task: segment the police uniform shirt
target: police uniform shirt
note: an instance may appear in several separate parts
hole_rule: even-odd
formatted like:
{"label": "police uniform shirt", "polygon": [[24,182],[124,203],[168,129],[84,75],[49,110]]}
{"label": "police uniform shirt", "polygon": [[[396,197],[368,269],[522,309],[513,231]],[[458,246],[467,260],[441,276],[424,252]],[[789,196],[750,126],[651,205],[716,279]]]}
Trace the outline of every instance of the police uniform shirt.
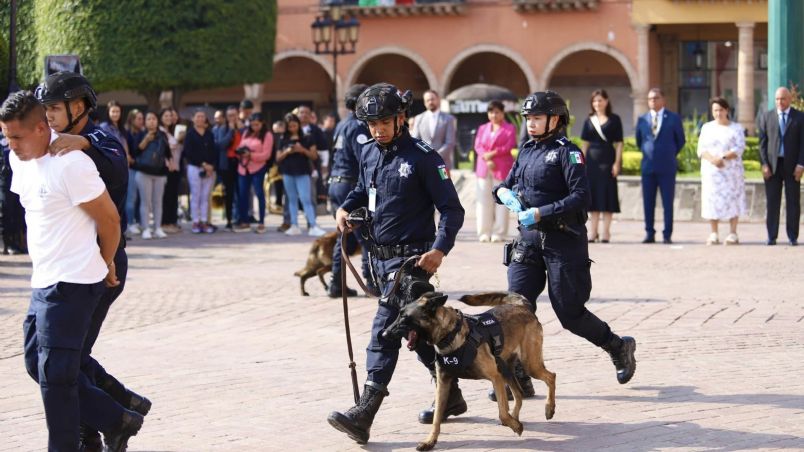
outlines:
{"label": "police uniform shirt", "polygon": [[333,148],[334,152],[333,162],[331,170],[331,175],[351,178],[356,182],[359,174],[359,168],[362,148],[370,139],[370,133],[364,122],[357,119],[352,112],[344,120],[337,125],[334,133],[335,141]]}
{"label": "police uniform shirt", "polygon": [[499,187],[505,187],[515,192],[524,202],[523,209],[537,207],[542,219],[546,220],[552,217],[586,210],[591,201],[586,173],[585,160],[581,150],[565,137],[557,137],[538,142],[530,140],[522,147],[512,169],[506,179],[499,185],[493,188],[493,194],[497,202],[501,203],[496,193]]}
{"label": "police uniform shirt", "polygon": [[[369,193],[371,188],[376,189],[376,207],[372,215],[372,232],[377,245],[388,245],[411,244],[434,241],[433,247],[446,254],[453,248],[456,235],[463,224],[464,211],[442,158],[425,142],[411,137],[405,128],[400,137],[396,139],[386,152],[374,141],[369,142],[362,151],[363,155],[358,182],[341,207],[347,211],[369,206]],[[434,206],[442,214],[437,233],[434,222]]]}
{"label": "police uniform shirt", "polygon": [[[116,207],[121,220],[121,232],[125,233],[128,222],[125,211],[128,183],[128,162],[123,145],[114,137],[104,132],[90,120],[78,134],[90,141],[90,148],[85,151],[94,163],[107,190]],[[125,242],[121,241],[121,245]]]}
{"label": "police uniform shirt", "polygon": [[[42,288],[61,282],[92,284],[102,281],[108,272],[97,242],[96,226],[92,218],[78,206],[96,199],[102,195],[106,189],[92,160],[82,152],[70,152],[59,157],[48,154],[36,159],[21,162],[13,152],[9,158],[14,174],[11,185],[11,191],[19,195],[21,203],[26,210],[27,236],[28,249],[33,266],[31,288]],[[51,131],[51,143],[58,136]]]}

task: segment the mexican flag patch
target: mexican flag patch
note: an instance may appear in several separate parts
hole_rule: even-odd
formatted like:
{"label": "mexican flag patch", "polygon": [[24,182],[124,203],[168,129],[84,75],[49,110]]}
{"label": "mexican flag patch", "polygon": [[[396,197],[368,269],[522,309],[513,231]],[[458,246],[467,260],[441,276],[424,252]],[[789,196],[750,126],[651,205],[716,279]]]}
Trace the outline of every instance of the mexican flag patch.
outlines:
{"label": "mexican flag patch", "polygon": [[571,164],[583,164],[585,163],[584,158],[582,152],[578,151],[570,151],[569,159]]}
{"label": "mexican flag patch", "polygon": [[440,165],[438,168],[438,172],[442,180],[446,180],[450,178],[448,170],[447,170],[445,165]]}

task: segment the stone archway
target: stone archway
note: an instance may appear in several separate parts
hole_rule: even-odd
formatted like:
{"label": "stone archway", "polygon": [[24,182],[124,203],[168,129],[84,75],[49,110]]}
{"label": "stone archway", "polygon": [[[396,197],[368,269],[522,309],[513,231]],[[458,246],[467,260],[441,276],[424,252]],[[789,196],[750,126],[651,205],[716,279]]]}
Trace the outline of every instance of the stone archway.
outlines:
{"label": "stone archway", "polygon": [[338,97],[343,92],[337,77],[333,77],[333,69],[331,63],[327,64],[327,59],[305,50],[289,50],[275,55],[272,79],[256,85],[246,85],[247,91],[247,97],[251,97],[262,104],[263,112],[269,116],[271,120],[280,119],[283,114],[293,109],[301,103],[310,104],[319,114],[330,111],[335,107],[332,97],[334,83],[338,84]]}
{"label": "stone archway", "polygon": [[[414,91],[414,95],[420,97],[424,90],[437,88],[438,84],[435,74],[422,56],[408,49],[397,46],[386,46],[373,49],[360,56],[356,62],[352,65],[343,85],[347,87],[357,83],[376,83],[382,81],[387,81],[391,83],[398,83],[399,89],[410,89]],[[369,64],[378,62],[378,57],[380,62],[386,62],[401,67],[410,74],[404,75],[397,80],[388,79],[387,75],[380,77],[374,75],[376,70]],[[382,72],[386,74],[394,74],[384,66]],[[421,74],[412,74],[417,71]]]}
{"label": "stone archway", "polygon": [[[511,89],[507,84],[517,84],[512,90],[519,95],[525,95],[538,90],[539,84],[537,78],[523,56],[517,52],[507,47],[494,44],[479,44],[463,50],[454,56],[447,65],[442,76],[441,92],[445,95],[457,87],[455,81],[462,85],[479,82],[476,80],[463,80],[457,76],[458,69],[467,64],[473,66],[489,58],[497,58],[506,65],[505,69],[498,72],[506,72],[510,74],[512,69],[520,74],[519,78],[514,72],[514,79],[505,80],[501,75],[494,72],[490,74],[491,78],[496,78],[501,80],[484,80],[484,82],[505,86]],[[523,91],[520,86],[524,86],[524,92],[516,92]]]}
{"label": "stone archway", "polygon": [[623,124],[624,133],[628,135],[632,134],[635,121],[633,95],[638,83],[637,72],[623,54],[610,47],[595,43],[586,44],[581,43],[566,48],[554,56],[546,66],[542,76],[542,86],[559,92],[568,102],[575,121],[570,131],[571,135],[579,135],[584,121],[590,111],[589,97],[594,90],[602,88],[607,91],[615,113],[619,115]]}

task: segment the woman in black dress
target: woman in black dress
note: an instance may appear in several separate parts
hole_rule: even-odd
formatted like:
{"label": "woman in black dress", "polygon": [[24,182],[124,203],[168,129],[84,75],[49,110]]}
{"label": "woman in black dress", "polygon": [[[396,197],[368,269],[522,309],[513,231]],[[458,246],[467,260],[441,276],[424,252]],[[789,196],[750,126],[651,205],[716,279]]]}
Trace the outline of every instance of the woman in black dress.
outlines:
{"label": "woman in black dress", "polygon": [[[584,123],[581,135],[582,143],[581,148],[587,160],[587,171],[592,201],[590,209],[589,242],[595,242],[599,239],[604,243],[608,243],[610,239],[610,227],[613,213],[620,212],[617,183],[617,177],[621,171],[623,144],[623,132],[621,120],[612,110],[608,95],[605,90],[600,89],[593,92],[590,100],[591,108],[591,113]],[[602,212],[603,226],[602,237],[598,233],[598,224]]]}

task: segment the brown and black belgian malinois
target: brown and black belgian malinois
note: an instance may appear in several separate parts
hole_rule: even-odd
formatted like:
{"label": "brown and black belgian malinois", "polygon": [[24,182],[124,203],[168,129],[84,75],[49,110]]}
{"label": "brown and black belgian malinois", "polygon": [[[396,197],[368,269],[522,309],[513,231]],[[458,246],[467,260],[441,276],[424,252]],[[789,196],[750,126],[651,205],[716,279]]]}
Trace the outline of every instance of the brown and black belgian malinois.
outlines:
{"label": "brown and black belgian malinois", "polygon": [[[520,360],[527,374],[544,382],[549,387],[545,410],[546,419],[551,419],[555,411],[555,374],[545,368],[542,353],[543,335],[541,323],[530,310],[526,299],[517,293],[491,292],[462,296],[459,300],[471,306],[494,306],[489,312],[501,326],[503,337],[503,346],[499,357],[511,370],[516,360]],[[417,340],[424,339],[431,344],[435,344],[436,352],[441,356],[452,353],[464,345],[470,333],[470,324],[458,310],[444,305],[448,297],[434,291],[423,295],[416,301],[403,308],[395,322],[385,330],[388,336],[403,336],[407,334],[409,348],[415,347]],[[485,379],[492,381],[496,393],[501,423],[520,435],[524,427],[518,419],[522,403],[522,390],[516,378],[509,371],[507,379],[501,371],[489,343],[483,343],[478,347],[475,359],[468,366],[460,378]],[[430,450],[436,444],[452,381],[454,377],[447,372],[437,359],[437,383],[435,401],[435,409],[431,433],[425,441],[417,445],[417,451]],[[513,413],[509,415],[509,408],[505,390],[506,383],[512,390],[515,402]],[[440,343],[454,331],[458,331],[448,345]]]}
{"label": "brown and black belgian malinois", "polygon": [[[310,296],[305,290],[305,283],[307,279],[317,275],[325,289],[328,290],[328,285],[324,279],[324,275],[332,270],[332,255],[336,244],[338,232],[329,232],[315,240],[311,246],[305,266],[301,269],[295,272],[294,275],[300,277],[300,290],[302,296]],[[353,255],[360,252],[360,246],[358,245]]]}

